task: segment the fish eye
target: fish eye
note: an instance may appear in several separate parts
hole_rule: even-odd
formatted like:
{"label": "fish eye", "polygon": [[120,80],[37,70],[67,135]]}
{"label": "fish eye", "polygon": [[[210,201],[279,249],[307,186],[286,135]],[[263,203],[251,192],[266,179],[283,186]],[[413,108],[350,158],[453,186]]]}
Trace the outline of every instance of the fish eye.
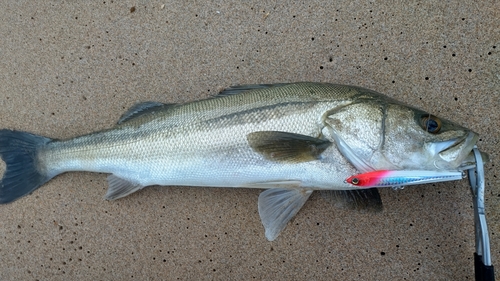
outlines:
{"label": "fish eye", "polygon": [[423,129],[430,133],[435,134],[439,132],[441,128],[441,120],[435,116],[428,114],[430,115],[423,116],[421,120],[421,125]]}

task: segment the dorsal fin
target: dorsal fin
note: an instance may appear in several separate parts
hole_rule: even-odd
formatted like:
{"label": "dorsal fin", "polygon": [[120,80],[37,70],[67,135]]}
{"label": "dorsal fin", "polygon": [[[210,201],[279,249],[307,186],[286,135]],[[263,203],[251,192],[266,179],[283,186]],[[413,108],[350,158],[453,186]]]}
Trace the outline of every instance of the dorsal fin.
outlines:
{"label": "dorsal fin", "polygon": [[252,90],[261,89],[265,89],[274,87],[278,87],[290,84],[288,83],[277,83],[275,84],[257,84],[239,85],[231,86],[225,89],[215,96],[213,97],[223,97],[238,94]]}
{"label": "dorsal fin", "polygon": [[117,123],[117,124],[121,124],[134,118],[144,114],[152,111],[160,107],[164,107],[170,105],[175,105],[173,104],[165,104],[157,102],[151,101],[147,101],[149,102],[142,102],[134,105],[125,112],[120,118]]}

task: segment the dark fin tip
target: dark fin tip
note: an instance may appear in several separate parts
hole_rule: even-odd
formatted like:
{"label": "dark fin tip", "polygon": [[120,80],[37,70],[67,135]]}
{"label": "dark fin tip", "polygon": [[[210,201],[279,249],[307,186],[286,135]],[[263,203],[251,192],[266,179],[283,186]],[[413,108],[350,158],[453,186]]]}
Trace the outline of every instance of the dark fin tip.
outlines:
{"label": "dark fin tip", "polygon": [[50,139],[24,132],[8,130],[0,130],[0,155],[5,164],[5,171],[2,179],[0,183],[0,204],[11,203],[19,198],[32,192],[50,179],[48,176],[43,174],[38,171],[36,160],[37,151],[42,146],[51,141]]}
{"label": "dark fin tip", "polygon": [[377,188],[370,188],[366,189],[344,190],[325,190],[321,191],[322,196],[328,201],[337,207],[370,212],[380,212],[383,210],[383,206],[381,198],[379,192]]}

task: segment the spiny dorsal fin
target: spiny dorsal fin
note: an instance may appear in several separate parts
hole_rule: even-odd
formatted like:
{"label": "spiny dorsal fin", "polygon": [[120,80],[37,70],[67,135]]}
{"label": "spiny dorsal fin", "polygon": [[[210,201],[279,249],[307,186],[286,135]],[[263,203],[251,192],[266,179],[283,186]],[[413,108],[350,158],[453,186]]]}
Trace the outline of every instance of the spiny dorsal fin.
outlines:
{"label": "spiny dorsal fin", "polygon": [[122,115],[117,123],[117,124],[121,124],[125,122],[147,113],[164,106],[172,105],[174,104],[165,104],[157,102],[151,101],[147,101],[149,102],[142,102],[134,105],[130,108]]}
{"label": "spiny dorsal fin", "polygon": [[275,240],[280,233],[286,226],[289,221],[295,216],[307,200],[311,194],[312,190],[280,188],[272,188],[266,190],[259,195],[258,204],[258,209],[261,220],[265,230],[265,235],[268,240],[271,241]]}
{"label": "spiny dorsal fin", "polygon": [[366,189],[346,190],[323,190],[320,192],[323,198],[330,202],[337,207],[350,209],[357,210],[363,210],[371,212],[379,212],[383,210],[383,206],[379,192],[377,188],[370,188]]}
{"label": "spiny dorsal fin", "polygon": [[332,143],[327,140],[324,140],[304,135],[292,133],[275,131],[260,131],[248,134],[247,139],[253,150],[263,155],[266,159],[281,162],[305,162],[318,159],[321,153]]}
{"label": "spiny dorsal fin", "polygon": [[238,94],[252,90],[261,89],[265,89],[273,87],[278,87],[290,84],[288,83],[277,83],[275,84],[257,84],[239,85],[231,86],[225,89],[215,96],[216,97],[223,97]]}

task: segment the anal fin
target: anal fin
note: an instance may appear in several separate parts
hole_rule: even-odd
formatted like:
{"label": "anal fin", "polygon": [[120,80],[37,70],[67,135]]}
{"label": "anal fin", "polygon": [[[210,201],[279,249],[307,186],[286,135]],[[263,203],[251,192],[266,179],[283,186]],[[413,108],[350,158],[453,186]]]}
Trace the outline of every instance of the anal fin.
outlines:
{"label": "anal fin", "polygon": [[261,220],[265,230],[265,235],[268,240],[271,241],[275,240],[280,233],[286,226],[289,221],[295,216],[307,200],[311,194],[312,190],[280,188],[272,188],[267,190],[266,190],[259,195],[258,204],[258,209]]}
{"label": "anal fin", "polygon": [[139,190],[143,188],[144,186],[118,177],[112,174],[107,177],[108,183],[108,189],[104,199],[111,200],[115,200],[126,196]]}

